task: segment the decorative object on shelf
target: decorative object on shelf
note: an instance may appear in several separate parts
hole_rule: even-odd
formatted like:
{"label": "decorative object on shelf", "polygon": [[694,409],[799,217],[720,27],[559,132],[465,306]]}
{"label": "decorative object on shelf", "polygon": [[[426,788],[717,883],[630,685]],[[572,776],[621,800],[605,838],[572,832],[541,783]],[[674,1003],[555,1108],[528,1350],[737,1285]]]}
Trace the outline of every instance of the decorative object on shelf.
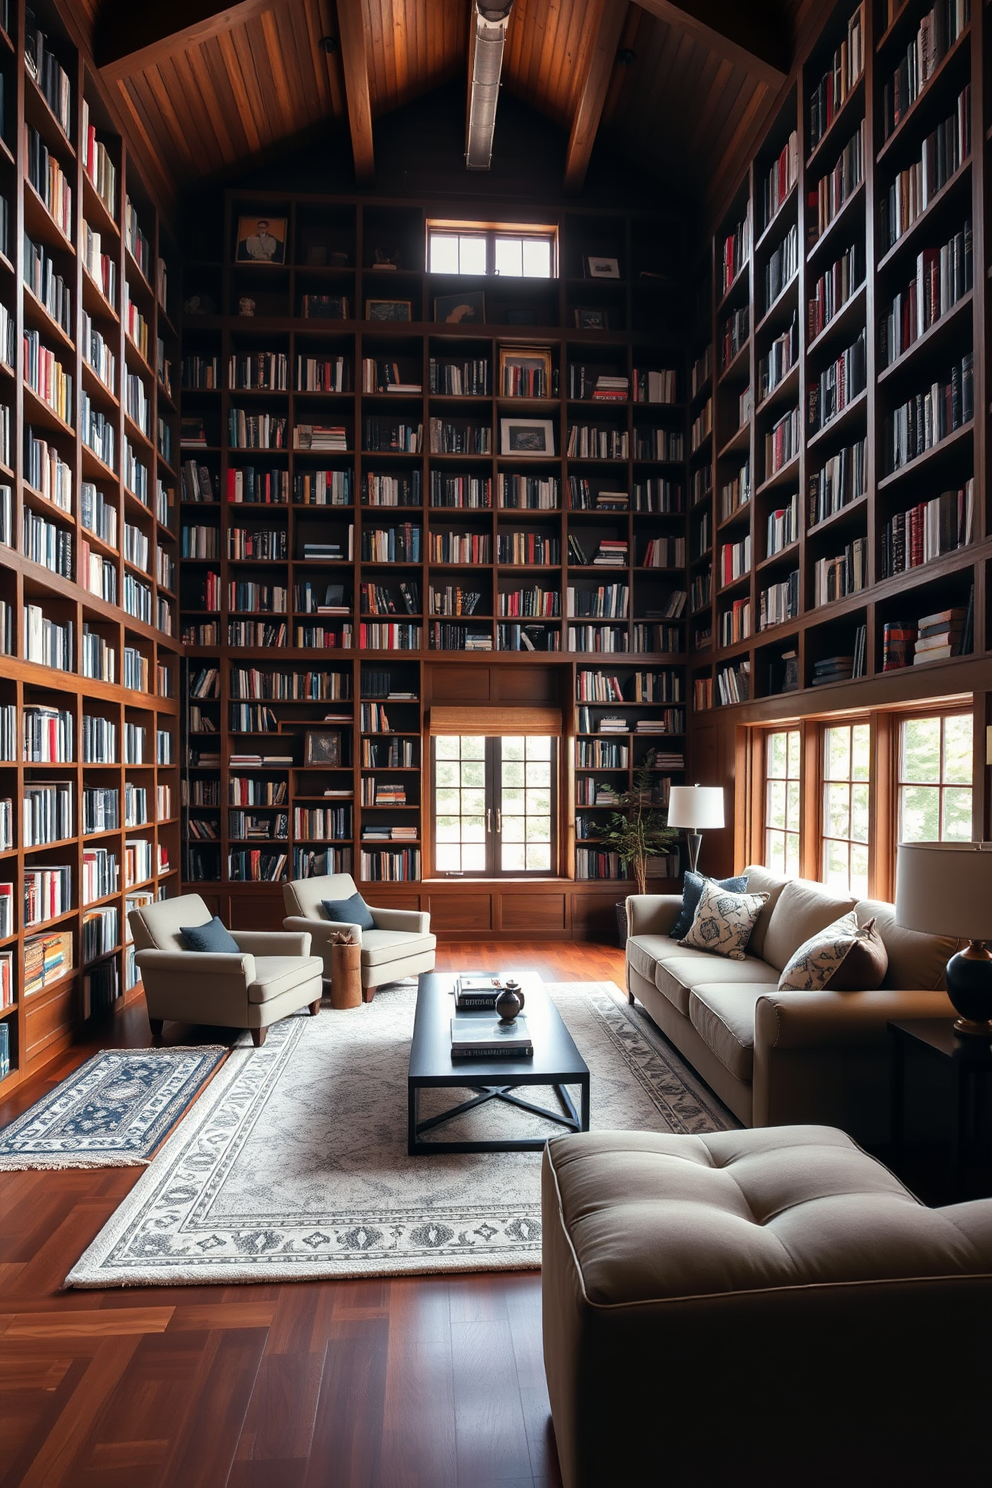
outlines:
{"label": "decorative object on shelf", "polygon": [[412,318],[412,301],[406,300],[366,299],[365,319],[369,321],[386,322],[410,322]]}
{"label": "decorative object on shelf", "polygon": [[724,827],[724,793],[722,787],[702,787],[697,784],[692,786],[672,786],[668,811],[668,823],[670,827],[686,829],[690,869],[696,872],[703,829],[720,829]]}
{"label": "decorative object on shelf", "polygon": [[239,307],[238,312],[241,317],[252,317],[255,315],[256,303],[255,299],[249,296],[244,296],[239,299]]}
{"label": "decorative object on shelf", "polygon": [[202,292],[188,295],[183,302],[183,312],[188,315],[214,315],[217,311],[216,303],[211,295]]}
{"label": "decorative object on shelf", "polygon": [[236,260],[240,263],[248,263],[260,265],[282,265],[285,261],[288,218],[243,216],[238,218]]}
{"label": "decorative object on shelf", "polygon": [[609,330],[609,316],[607,310],[594,307],[576,307],[574,311],[575,326],[580,329]]}
{"label": "decorative object on shelf", "polygon": [[502,1022],[512,1022],[523,1009],[525,1002],[525,996],[521,987],[517,981],[511,979],[506,981],[504,989],[497,995],[495,1002],[495,1011]]}
{"label": "decorative object on shelf", "polygon": [[305,737],[304,762],[306,766],[316,766],[335,767],[341,765],[341,733],[336,730],[307,730]]}
{"label": "decorative object on shelf", "polygon": [[897,854],[895,910],[897,924],[907,929],[969,941],[966,947],[950,957],[945,972],[948,997],[959,1015],[953,1026],[957,1036],[992,1038],[992,954],[987,943],[992,940],[992,841],[952,842],[900,843]]}
{"label": "decorative object on shelf", "polygon": [[517,455],[529,458],[554,458],[556,454],[553,421],[549,419],[500,418],[500,453],[504,455]]}
{"label": "decorative object on shelf", "polygon": [[394,246],[387,248],[377,245],[373,250],[372,262],[370,266],[373,270],[382,271],[396,271],[401,265],[401,250]]}
{"label": "decorative object on shelf", "polygon": [[603,850],[616,853],[625,870],[632,870],[639,894],[647,893],[647,868],[649,859],[668,849],[678,836],[666,820],[664,811],[655,808],[653,802],[654,781],[650,769],[643,767],[635,772],[633,787],[618,797],[618,810],[612,812],[601,842]]}
{"label": "decorative object on shelf", "polygon": [[584,260],[586,277],[616,279],[620,278],[619,260],[617,258],[597,256],[587,256]]}
{"label": "decorative object on shelf", "polygon": [[434,297],[434,322],[464,324],[485,322],[485,294],[481,291],[471,292]]}

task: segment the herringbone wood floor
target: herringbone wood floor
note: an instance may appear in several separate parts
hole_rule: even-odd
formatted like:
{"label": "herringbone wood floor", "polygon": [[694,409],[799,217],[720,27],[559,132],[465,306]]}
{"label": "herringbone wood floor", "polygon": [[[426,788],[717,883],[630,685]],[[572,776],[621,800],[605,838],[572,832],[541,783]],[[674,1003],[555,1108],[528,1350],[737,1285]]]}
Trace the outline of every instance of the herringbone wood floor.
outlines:
{"label": "herringbone wood floor", "polygon": [[[559,1483],[541,1355],[540,1280],[538,1273],[254,1286],[61,1292],[62,1279],[138,1178],[140,1169],[0,1174],[0,1488],[329,1488],[551,1488]],[[623,956],[617,949],[577,943],[447,944],[438,949],[438,969],[485,965],[536,970],[548,981],[612,980],[623,985]],[[98,1048],[150,1042],[143,1007],[137,1003],[0,1106],[0,1125],[14,1117]],[[167,1024],[166,1040],[182,1042],[192,1031]]]}

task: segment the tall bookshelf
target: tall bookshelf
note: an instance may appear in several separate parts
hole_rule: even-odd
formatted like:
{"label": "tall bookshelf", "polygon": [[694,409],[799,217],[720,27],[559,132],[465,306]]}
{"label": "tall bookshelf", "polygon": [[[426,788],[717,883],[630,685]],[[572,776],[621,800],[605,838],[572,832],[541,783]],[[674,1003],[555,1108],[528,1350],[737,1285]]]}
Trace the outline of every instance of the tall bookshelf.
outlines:
{"label": "tall bookshelf", "polygon": [[[710,322],[715,382],[713,493],[699,509],[715,534],[713,591],[690,621],[697,633],[712,630],[712,650],[692,663],[691,686],[695,710],[744,709],[739,718],[763,716],[762,701],[796,691],[796,708],[849,706],[857,694],[877,703],[907,695],[907,686],[936,693],[964,688],[961,662],[987,655],[985,591],[990,536],[984,423],[973,415],[986,398],[985,179],[988,86],[982,70],[987,7],[943,6],[931,32],[927,0],[835,4],[784,93],[777,113],[713,236]],[[914,663],[913,638],[920,618],[971,606],[963,637],[950,656]],[[741,264],[727,287],[723,257],[741,222],[750,225]],[[733,509],[733,473],[742,455],[750,461],[750,495]],[[731,346],[728,329],[737,310],[743,336]]]}
{"label": "tall bookshelf", "polygon": [[0,9],[0,59],[4,104],[0,159],[4,228],[0,257],[3,344],[0,371],[0,599],[2,606],[0,849],[2,1024],[10,1063],[0,1088],[8,1089],[70,1042],[81,1021],[134,993],[137,979],[125,926],[129,903],[177,891],[179,875],[179,680],[176,560],[178,415],[172,369],[178,369],[179,339],[171,304],[167,264],[179,265],[160,214],[145,189],[84,57],[75,49],[54,5],[11,2]]}
{"label": "tall bookshelf", "polygon": [[[204,227],[184,266],[180,630],[187,659],[186,880],[234,900],[244,885],[341,867],[362,883],[419,884],[434,877],[430,843],[429,709],[439,671],[447,666],[531,670],[563,715],[560,879],[623,878],[598,846],[611,802],[648,762],[659,802],[684,769],[686,461],[690,437],[683,314],[683,224],[666,214],[569,210],[555,216],[559,273],[551,279],[449,277],[425,272],[428,221],[454,215],[399,201],[229,191],[212,234]],[[260,265],[238,261],[239,220],[285,223],[285,263]],[[484,320],[436,321],[435,299],[484,296]],[[308,735],[327,727],[334,763],[307,765]],[[617,278],[587,277],[590,256],[615,259]],[[245,671],[265,699],[265,711],[244,709]],[[536,432],[538,450],[509,432],[519,419]],[[303,684],[316,692],[304,700],[268,696]],[[610,399],[592,396],[602,378],[622,380]],[[278,447],[245,448],[257,433]],[[534,701],[522,680],[515,700]],[[623,729],[600,731],[611,714]]]}

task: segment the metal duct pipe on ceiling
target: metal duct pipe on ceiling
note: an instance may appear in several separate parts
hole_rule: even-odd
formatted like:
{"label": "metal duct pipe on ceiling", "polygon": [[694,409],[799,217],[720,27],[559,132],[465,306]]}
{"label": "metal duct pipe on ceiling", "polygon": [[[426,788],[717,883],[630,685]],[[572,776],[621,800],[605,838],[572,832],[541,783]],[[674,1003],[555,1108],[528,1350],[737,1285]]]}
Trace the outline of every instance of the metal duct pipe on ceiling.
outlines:
{"label": "metal duct pipe on ceiling", "polygon": [[466,167],[470,170],[490,170],[492,147],[506,29],[513,0],[476,0],[473,22],[472,61],[466,139]]}

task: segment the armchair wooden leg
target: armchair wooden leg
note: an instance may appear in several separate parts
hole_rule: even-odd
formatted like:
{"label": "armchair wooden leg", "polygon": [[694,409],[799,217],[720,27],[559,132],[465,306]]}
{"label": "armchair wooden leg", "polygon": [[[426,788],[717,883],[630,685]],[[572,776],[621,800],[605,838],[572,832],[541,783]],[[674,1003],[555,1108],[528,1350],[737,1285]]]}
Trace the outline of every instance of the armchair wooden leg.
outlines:
{"label": "armchair wooden leg", "polygon": [[252,1029],[250,1031],[253,1044],[256,1048],[260,1048],[264,1043],[267,1033],[267,1029],[263,1027],[262,1028]]}
{"label": "armchair wooden leg", "polygon": [[375,987],[363,987],[362,992],[362,1000],[366,1003],[371,1003],[375,995],[376,989]]}
{"label": "armchair wooden leg", "polygon": [[149,1024],[151,1033],[154,1038],[160,1037],[162,1033],[164,1023],[164,1019],[156,1019],[149,1017]]}
{"label": "armchair wooden leg", "polygon": [[319,998],[309,1004],[309,1011],[312,1016],[317,1016],[321,1007],[321,999]]}

